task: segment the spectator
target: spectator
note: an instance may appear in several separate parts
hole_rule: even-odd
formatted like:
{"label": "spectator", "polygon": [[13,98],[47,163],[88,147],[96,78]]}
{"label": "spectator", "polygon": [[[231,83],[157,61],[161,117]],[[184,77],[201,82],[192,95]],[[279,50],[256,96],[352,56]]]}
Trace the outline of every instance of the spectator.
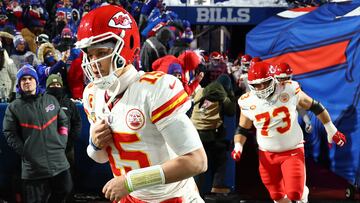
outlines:
{"label": "spectator", "polygon": [[70,51],[68,52],[70,52],[69,56],[66,61],[66,66],[67,70],[69,69],[72,62],[75,59],[80,55],[80,50],[73,47],[76,40],[76,38],[73,34],[70,28],[66,27],[62,30],[61,35],[58,39],[54,39],[53,41],[56,41],[56,49],[62,52],[62,53]]}
{"label": "spectator", "polygon": [[77,28],[80,22],[80,14],[78,10],[76,9],[72,9],[71,14],[71,18],[68,22],[68,27],[70,28],[73,35],[76,36],[77,30]]}
{"label": "spectator", "polygon": [[24,202],[64,202],[72,187],[71,176],[69,170],[69,164],[66,159],[65,152],[68,132],[67,128],[68,122],[66,116],[55,97],[45,94],[39,94],[37,73],[32,66],[27,64],[20,69],[17,74],[17,92],[20,96],[9,104],[6,110],[3,122],[3,133],[9,146],[18,154],[22,157],[22,169],[21,176],[23,183],[23,194]]}
{"label": "spectator", "polygon": [[13,40],[13,43],[15,48],[15,52],[10,56],[13,60],[18,70],[19,69],[24,65],[27,64],[31,64],[32,66],[36,66],[40,63],[38,59],[34,53],[28,50],[26,42],[22,35],[16,35]]}
{"label": "spectator", "polygon": [[12,59],[8,56],[7,51],[0,46],[0,79],[1,83],[0,86],[6,89],[6,95],[7,99],[12,100],[15,98],[15,93],[16,77],[17,69]]}
{"label": "spectator", "polygon": [[50,35],[51,39],[53,39],[61,34],[62,31],[65,27],[67,23],[66,14],[66,13],[62,11],[57,11],[56,14],[55,22],[52,23],[50,31],[51,34]]}
{"label": "spectator", "polygon": [[[44,43],[39,47],[38,52],[38,57],[41,63],[41,64],[36,67],[36,70],[39,77],[39,89],[43,92],[46,88],[46,82],[47,78],[50,74],[54,74],[59,73],[64,80],[67,79],[67,75],[66,62],[69,56],[70,52],[70,51],[65,52],[60,60],[59,59],[57,53],[56,55],[56,50],[52,44],[50,43]],[[68,89],[68,85],[64,84],[67,93],[69,92]]]}
{"label": "spectator", "polygon": [[[230,77],[224,73],[223,75],[219,76],[217,80],[210,83],[207,87],[199,89],[195,94],[194,99],[194,106],[191,119],[197,129],[206,152],[208,159],[209,170],[203,174],[198,175],[195,179],[201,194],[203,195],[208,192],[217,193],[229,193],[230,189],[225,185],[226,163],[226,152],[229,147],[229,142],[225,139],[226,135],[226,126],[224,126],[224,116],[234,116],[236,112],[236,99],[233,92]],[[206,178],[210,172],[212,187],[210,190],[206,187]]]}
{"label": "spectator", "polygon": [[[179,34],[181,35],[176,37],[176,40],[174,40],[174,44],[171,47],[169,51],[169,54],[171,54],[175,56],[179,56],[183,51],[191,49],[190,48],[190,44],[193,40],[194,37],[190,25],[189,21],[185,20],[184,19],[182,26],[183,28],[184,26],[184,30],[180,30],[182,31]],[[174,30],[176,31],[174,32],[180,32],[178,31]],[[179,28],[174,28],[177,29]]]}
{"label": "spectator", "polygon": [[69,122],[68,133],[68,139],[65,151],[67,159],[70,164],[70,170],[73,178],[75,177],[74,170],[75,165],[74,148],[74,144],[76,139],[80,136],[81,132],[81,117],[77,107],[74,102],[70,99],[66,97],[65,90],[63,87],[63,82],[61,76],[57,74],[51,74],[46,81],[46,92],[51,95],[53,95],[57,99],[59,103],[61,108],[65,113],[67,117]]}
{"label": "spectator", "polygon": [[[139,31],[135,23],[127,24],[129,29],[115,28],[106,26],[115,15],[122,13],[130,18],[128,22],[135,22],[128,12],[120,6],[109,5],[98,8],[88,13],[82,20],[79,27],[77,45],[81,47],[84,52],[83,65],[88,78],[91,82],[85,89],[83,99],[85,112],[87,112],[91,128],[89,142],[87,149],[88,155],[97,162],[102,163],[109,161],[115,177],[106,183],[102,190],[106,197],[112,201],[137,202],[203,202],[197,191],[193,176],[206,170],[206,156],[196,130],[185,113],[190,106],[190,102],[181,84],[175,77],[161,72],[143,73],[137,71],[132,64],[140,45]],[[124,43],[122,49],[115,48],[120,39]],[[87,43],[90,36],[100,40],[91,43]],[[105,38],[100,37],[109,32],[113,34]],[[119,34],[123,34],[124,38],[119,38]],[[123,156],[124,151],[128,155]],[[89,28],[93,32],[88,32]]]}
{"label": "spectator", "polygon": [[[44,32],[44,29],[46,22],[49,18],[49,16],[47,10],[43,6],[39,0],[30,0],[30,6],[25,9],[23,15],[24,22],[25,26],[36,36]],[[34,51],[31,46],[30,49]],[[27,40],[28,44],[30,44],[29,40],[28,42]]]}
{"label": "spectator", "polygon": [[13,42],[14,36],[16,32],[15,28],[11,26],[5,26],[0,32],[0,38],[2,43],[2,47],[6,50],[9,55],[11,55],[15,52],[15,48]]}
{"label": "spectator", "polygon": [[139,30],[140,32],[144,29],[147,24],[148,18],[150,14],[155,7],[158,3],[160,1],[161,1],[162,4],[162,0],[150,0],[145,2],[144,3],[141,8],[139,19]]}
{"label": "spectator", "polygon": [[162,57],[166,55],[169,47],[168,42],[174,38],[174,35],[172,31],[165,27],[156,33],[156,36],[148,38],[144,43],[141,49],[140,54],[140,55],[142,70],[148,72],[152,71],[152,63],[157,59]]}
{"label": "spectator", "polygon": [[151,37],[145,41],[141,49],[140,53],[141,65],[143,70],[147,72],[148,72],[152,71],[152,67],[151,69],[152,64],[155,60],[164,56],[167,54],[168,46],[168,42],[175,37],[174,36],[174,35],[168,28],[164,27],[159,32],[158,31],[154,37]]}

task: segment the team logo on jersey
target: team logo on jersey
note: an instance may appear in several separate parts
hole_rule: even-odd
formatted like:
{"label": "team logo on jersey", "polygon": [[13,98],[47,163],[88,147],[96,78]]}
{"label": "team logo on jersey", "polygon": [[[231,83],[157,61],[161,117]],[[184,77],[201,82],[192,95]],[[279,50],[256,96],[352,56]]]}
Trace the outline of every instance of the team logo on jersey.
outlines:
{"label": "team logo on jersey", "polygon": [[126,115],[126,123],[129,128],[133,130],[137,130],[143,127],[143,126],[145,122],[144,114],[138,109],[131,109]]}
{"label": "team logo on jersey", "polygon": [[126,29],[131,28],[131,25],[132,21],[129,15],[122,12],[118,12],[111,18],[108,24],[110,27]]}
{"label": "team logo on jersey", "polygon": [[280,94],[280,98],[279,96],[280,101],[284,103],[288,102],[290,97],[289,94],[285,93]]}
{"label": "team logo on jersey", "polygon": [[45,112],[53,111],[55,109],[55,105],[53,104],[48,105],[45,109],[47,111]]}

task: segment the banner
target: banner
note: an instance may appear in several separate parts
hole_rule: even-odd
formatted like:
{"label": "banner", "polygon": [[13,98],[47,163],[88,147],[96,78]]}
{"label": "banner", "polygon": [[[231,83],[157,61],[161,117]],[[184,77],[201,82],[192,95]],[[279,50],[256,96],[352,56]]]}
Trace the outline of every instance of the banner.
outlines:
{"label": "banner", "polygon": [[287,9],[284,7],[214,7],[205,7],[203,6],[199,7],[169,6],[168,9],[177,13],[180,19],[184,19],[189,20],[191,24],[206,25],[234,25],[245,24],[243,25],[257,24],[261,22],[269,17]]}
{"label": "banner", "polygon": [[300,83],[302,90],[315,99],[321,102],[327,109],[336,127],[345,134],[348,141],[344,147],[337,147],[333,144],[331,150],[327,146],[327,135],[320,121],[310,112],[314,132],[305,135],[305,151],[308,156],[312,156],[316,160],[328,160],[332,171],[343,177],[351,183],[359,183],[360,179],[360,84],[360,48],[359,44],[360,38],[360,3],[339,3],[325,4],[318,8],[305,10],[294,10],[271,17],[258,25],[246,35],[246,53],[254,56],[258,56],[265,61],[275,64],[286,61],[292,68],[294,73],[294,79]]}

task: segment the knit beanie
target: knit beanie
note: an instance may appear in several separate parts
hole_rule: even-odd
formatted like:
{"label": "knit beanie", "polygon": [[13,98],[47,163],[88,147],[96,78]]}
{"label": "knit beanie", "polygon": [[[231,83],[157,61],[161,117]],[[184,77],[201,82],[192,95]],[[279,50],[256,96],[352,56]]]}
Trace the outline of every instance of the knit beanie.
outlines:
{"label": "knit beanie", "polygon": [[13,40],[14,47],[16,48],[18,44],[19,45],[21,43],[25,43],[25,40],[22,35],[16,35]]}
{"label": "knit beanie", "polygon": [[176,73],[182,73],[182,68],[180,64],[178,63],[171,63],[168,68],[168,74],[174,75],[172,74]]}
{"label": "knit beanie", "polygon": [[70,28],[66,27],[64,28],[63,29],[61,33],[61,38],[64,38],[66,35],[71,37],[72,39],[73,35],[73,34]]}
{"label": "knit beanie", "polygon": [[57,74],[52,74],[47,78],[46,83],[46,88],[47,88],[53,83],[58,83],[62,86],[63,86],[63,82],[61,76]]}
{"label": "knit beanie", "polygon": [[17,76],[17,86],[16,91],[19,93],[23,93],[23,92],[20,87],[20,82],[22,77],[26,76],[30,76],[34,78],[36,80],[37,86],[37,93],[38,91],[39,81],[37,72],[36,71],[31,64],[27,64],[21,67],[17,73],[16,78]]}

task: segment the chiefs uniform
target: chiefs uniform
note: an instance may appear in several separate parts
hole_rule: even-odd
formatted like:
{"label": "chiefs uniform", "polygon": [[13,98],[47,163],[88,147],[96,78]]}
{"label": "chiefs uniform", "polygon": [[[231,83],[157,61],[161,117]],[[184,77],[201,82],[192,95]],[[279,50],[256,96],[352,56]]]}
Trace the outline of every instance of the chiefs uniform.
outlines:
{"label": "chiefs uniform", "polygon": [[300,199],[301,197],[308,198],[304,189],[305,183],[305,166],[303,142],[303,134],[299,124],[298,124],[296,107],[299,101],[298,93],[301,91],[297,82],[291,81],[283,83],[276,83],[274,93],[266,99],[260,99],[251,91],[241,96],[238,102],[241,108],[241,113],[253,121],[253,123],[256,128],[257,140],[259,147],[259,170],[262,181],[268,190],[273,200],[279,200],[284,197],[290,190],[291,198]]}
{"label": "chiefs uniform", "polygon": [[290,81],[283,84],[276,84],[275,93],[267,99],[260,99],[251,91],[242,95],[238,101],[238,103],[241,108],[241,112],[252,121],[257,130],[257,140],[260,150],[274,152],[280,152],[298,148],[303,146],[303,134],[300,125],[298,124],[296,107],[298,103],[298,96],[297,94],[300,90],[298,83],[293,81]]}
{"label": "chiefs uniform", "polygon": [[[131,170],[161,164],[166,161],[195,150],[201,148],[202,144],[195,128],[187,118],[189,125],[180,125],[175,129],[168,129],[169,124],[175,122],[182,116],[186,116],[185,112],[189,109],[191,104],[185,91],[180,81],[176,77],[159,72],[151,72],[147,73],[139,72],[135,82],[129,85],[126,91],[114,100],[110,106],[106,106],[106,91],[96,88],[91,82],[85,90],[83,98],[85,110],[92,125],[99,119],[107,119],[113,133],[113,142],[105,149],[112,169],[114,176],[119,176]],[[196,186],[192,177],[175,183],[157,185],[152,187],[134,191],[130,195],[143,201],[158,202],[175,197],[182,197],[185,203],[195,200],[203,202],[195,190]]]}

